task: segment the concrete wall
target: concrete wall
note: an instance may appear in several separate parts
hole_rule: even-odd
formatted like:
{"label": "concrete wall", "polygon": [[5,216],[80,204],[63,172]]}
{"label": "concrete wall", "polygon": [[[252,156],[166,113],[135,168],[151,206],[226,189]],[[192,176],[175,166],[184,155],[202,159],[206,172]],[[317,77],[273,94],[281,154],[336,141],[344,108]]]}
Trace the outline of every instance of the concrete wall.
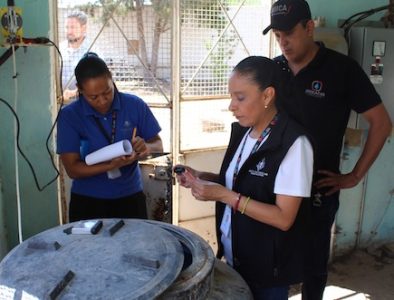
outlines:
{"label": "concrete wall", "polygon": [[[20,123],[20,146],[32,163],[37,174],[40,185],[42,186],[55,176],[50,160],[45,147],[45,141],[52,124],[52,105],[54,105],[54,79],[51,74],[51,55],[52,47],[42,46],[26,47],[26,51],[21,48],[16,51],[17,84],[17,112]],[[14,116],[4,104],[0,103],[0,118],[1,122],[0,131],[0,179],[2,183],[2,194],[0,207],[3,207],[4,218],[0,215],[7,230],[7,237],[0,235],[0,243],[7,246],[7,251],[18,244],[16,175],[14,147],[15,140],[14,129]],[[24,240],[28,237],[58,224],[57,199],[57,193],[56,182],[42,192],[36,188],[32,174],[23,158],[18,154],[19,165],[18,169],[22,219],[22,229]],[[31,1],[15,1],[17,6],[22,8],[24,35],[28,37],[47,36],[53,35],[53,28],[50,23],[50,1],[33,0]],[[0,67],[0,96],[15,108],[15,94],[12,57]],[[0,0],[0,6],[6,6],[6,0]],[[7,48],[1,47],[0,55],[4,53]]]}

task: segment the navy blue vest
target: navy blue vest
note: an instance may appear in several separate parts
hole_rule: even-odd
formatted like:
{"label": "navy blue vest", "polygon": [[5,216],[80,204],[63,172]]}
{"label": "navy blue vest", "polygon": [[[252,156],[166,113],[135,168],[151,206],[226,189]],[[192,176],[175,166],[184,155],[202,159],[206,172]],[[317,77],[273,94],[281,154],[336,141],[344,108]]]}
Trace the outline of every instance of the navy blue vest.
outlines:
{"label": "navy blue vest", "polygon": [[[293,226],[286,232],[255,220],[238,212],[232,215],[232,239],[234,267],[248,283],[264,287],[288,285],[302,281],[303,268],[304,242],[308,211],[307,206],[303,201]],[[283,159],[291,146],[298,137],[305,134],[304,130],[284,113],[280,113],[278,122],[272,129],[270,136],[260,149],[247,159],[239,171],[233,190],[251,198],[265,203],[274,204],[276,196],[273,192],[276,175]],[[243,128],[237,123],[233,123],[230,141],[220,172],[221,184],[225,185],[225,173],[242,139],[248,128]],[[218,257],[223,257],[223,248],[220,242],[220,226],[225,206],[223,203],[217,202],[216,211],[216,223],[219,244]]]}

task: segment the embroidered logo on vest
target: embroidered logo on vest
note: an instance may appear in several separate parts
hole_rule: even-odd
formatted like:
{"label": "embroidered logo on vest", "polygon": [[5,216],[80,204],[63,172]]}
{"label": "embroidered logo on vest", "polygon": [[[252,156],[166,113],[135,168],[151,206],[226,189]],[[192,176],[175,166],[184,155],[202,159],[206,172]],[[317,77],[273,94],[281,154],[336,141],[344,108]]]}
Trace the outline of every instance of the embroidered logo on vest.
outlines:
{"label": "embroidered logo on vest", "polygon": [[124,128],[131,128],[131,122],[126,120],[123,125]]}
{"label": "embroidered logo on vest", "polygon": [[306,94],[313,97],[318,98],[324,98],[326,93],[322,92],[323,87],[323,83],[322,82],[318,80],[314,80],[311,85],[311,89],[307,89],[305,90],[305,94]]}
{"label": "embroidered logo on vest", "polygon": [[265,159],[264,157],[261,161],[256,164],[256,170],[249,170],[249,173],[252,175],[262,177],[268,176],[268,173],[261,171],[264,169],[265,165]]}

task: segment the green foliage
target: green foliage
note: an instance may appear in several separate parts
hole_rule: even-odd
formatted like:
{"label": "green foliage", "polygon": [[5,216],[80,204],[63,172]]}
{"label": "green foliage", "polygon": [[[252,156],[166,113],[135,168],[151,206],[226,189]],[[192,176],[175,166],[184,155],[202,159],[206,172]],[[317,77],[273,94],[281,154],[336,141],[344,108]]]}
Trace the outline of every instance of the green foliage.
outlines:
{"label": "green foliage", "polygon": [[[106,24],[111,15],[125,16],[131,11],[136,10],[136,3],[137,1],[144,6],[151,6],[155,12],[156,26],[155,30],[160,34],[167,30],[171,20],[172,0],[154,0],[148,1],[140,0],[96,0],[94,2],[76,6],[81,10],[93,17],[99,18],[102,23]],[[193,11],[193,22],[197,27],[215,30],[218,38],[227,25],[228,21],[218,0],[184,0],[180,2],[181,7],[181,11]],[[224,35],[220,39],[210,57],[210,68],[215,78],[219,80],[226,78],[230,67],[227,62],[232,57],[234,48],[238,42],[235,33],[230,27]],[[227,10],[230,5],[240,5],[240,0],[222,1],[223,8]],[[206,46],[208,50],[213,46],[212,41],[207,41]],[[253,3],[259,0],[247,0],[247,3]],[[99,12],[103,11],[101,16],[94,16]],[[147,61],[145,65],[151,65]],[[158,49],[153,50],[158,53]]]}
{"label": "green foliage", "polygon": [[[228,72],[229,74],[231,66],[227,63],[232,57],[234,53],[234,50],[238,43],[238,39],[236,37],[235,31],[229,28],[226,33],[221,37],[216,46],[210,57],[210,64],[209,66],[213,75],[215,79],[220,81],[220,83],[227,84]],[[213,45],[209,43],[206,45],[209,50]],[[220,33],[218,30],[218,36]]]}
{"label": "green foliage", "polygon": [[[229,74],[231,66],[227,63],[233,56],[235,47],[239,43],[235,32],[230,26],[225,33],[221,36],[222,33],[229,21],[222,9],[228,10],[229,6],[227,2],[222,4],[223,8],[219,5],[218,1],[211,1],[207,0],[202,2],[206,2],[200,4],[204,8],[199,19],[199,26],[216,30],[216,37],[214,37],[210,40],[206,41],[205,47],[209,50],[213,47],[216,48],[211,52],[209,62],[210,62],[209,67],[214,77],[219,84],[227,84],[228,72]],[[238,5],[240,0],[235,0],[231,2],[237,2]],[[216,40],[220,37],[220,40]],[[213,44],[217,41],[217,44]]]}
{"label": "green foliage", "polygon": [[97,14],[99,8],[103,8],[102,14],[100,17],[101,22],[104,24],[106,23],[116,9],[116,14],[120,16],[126,16],[129,11],[134,10],[134,1],[126,0],[96,0],[95,2],[78,5],[76,7],[92,17],[96,17],[96,12]]}
{"label": "green foliage", "polygon": [[[217,28],[215,24],[221,24],[224,19],[223,13],[221,12],[221,8],[217,0],[202,0],[198,1],[192,0],[188,0],[184,1],[181,1],[181,10],[189,9],[196,11],[195,17],[198,19],[197,26],[202,27],[206,27],[214,29]],[[129,11],[135,10],[135,0],[96,0],[96,1],[89,3],[77,5],[74,7],[83,11],[92,17],[96,17],[96,13],[98,12],[98,8],[104,8],[100,19],[103,24],[107,22],[115,9],[114,13],[119,16],[126,16]],[[171,16],[171,8],[172,0],[153,0],[149,1],[139,0],[143,6],[152,6],[157,16],[166,23],[168,22]]]}
{"label": "green foliage", "polygon": [[[245,6],[260,5],[261,5],[261,0],[246,0],[244,4]],[[228,0],[227,3],[229,5],[235,5],[235,6],[239,5],[241,1],[239,0]]]}
{"label": "green foliage", "polygon": [[181,1],[181,10],[184,11],[191,10],[195,12],[194,17],[197,20],[196,25],[203,28],[217,29],[223,22],[224,18],[221,8],[217,0],[202,0],[198,1],[190,0]]}
{"label": "green foliage", "polygon": [[163,20],[169,20],[171,16],[171,0],[151,0],[152,6],[157,16]]}

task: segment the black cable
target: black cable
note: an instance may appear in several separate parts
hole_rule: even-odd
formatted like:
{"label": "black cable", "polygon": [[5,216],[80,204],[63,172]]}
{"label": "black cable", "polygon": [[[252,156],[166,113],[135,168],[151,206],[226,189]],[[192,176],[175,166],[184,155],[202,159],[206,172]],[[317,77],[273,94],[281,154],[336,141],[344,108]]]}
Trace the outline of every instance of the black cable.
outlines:
{"label": "black cable", "polygon": [[[39,191],[41,191],[47,187],[50,184],[57,179],[58,175],[42,188],[39,185],[37,177],[33,167],[30,161],[21,149],[19,141],[20,129],[20,123],[19,118],[16,113],[15,111],[9,103],[5,100],[1,98],[0,97],[0,101],[4,103],[11,111],[14,116],[17,123],[17,131],[16,138],[17,148],[19,152],[25,160],[29,166],[33,174],[34,179],[37,187]],[[57,168],[56,170],[59,175]]]}
{"label": "black cable", "polygon": [[371,15],[364,13],[366,14],[361,14],[357,19],[349,23],[344,29],[344,36],[348,44],[350,45],[350,39],[349,35],[350,31],[353,26],[353,25],[357,23],[363,19],[364,19]]}
{"label": "black cable", "polygon": [[[4,64],[13,54],[13,50],[12,47],[8,48],[0,57],[0,66]],[[16,45],[14,48],[15,51],[20,47]]]}
{"label": "black cable", "polygon": [[[57,112],[56,117],[52,126],[48,134],[48,136],[46,140],[46,147],[49,154],[50,155],[52,164],[57,174],[56,176],[49,184],[56,180],[60,174],[54,162],[54,160],[51,152],[49,146],[50,137],[51,137],[58,120],[59,116],[61,110],[64,105],[63,89],[62,80],[63,64],[63,60],[62,55],[59,48],[58,47],[54,42],[49,39],[47,39],[48,43],[52,44],[55,48],[57,51],[60,58],[60,69],[59,76],[60,80],[59,80],[61,100],[60,106]],[[39,39],[46,39],[46,38],[36,38]],[[57,102],[57,96],[56,98],[56,104]]]}
{"label": "black cable", "polygon": [[362,15],[366,13],[370,13],[370,15],[371,15],[382,10],[384,10],[389,8],[394,5],[393,4],[389,4],[381,7],[375,8],[365,11],[359,12],[353,15],[348,18],[341,24],[340,28],[344,28],[350,20],[357,16]]}
{"label": "black cable", "polygon": [[[344,28],[344,35],[347,42],[349,43],[349,34],[350,30],[355,24],[368,17],[376,13],[390,8],[394,6],[394,4],[391,4],[387,5],[365,11],[360,12],[353,15],[344,21],[340,27],[340,28]],[[351,21],[351,20],[356,17],[359,16],[356,20]]]}
{"label": "black cable", "polygon": [[59,108],[54,122],[50,130],[46,139],[46,148],[51,160],[52,165],[57,175],[46,184],[42,187],[40,187],[34,168],[30,161],[24,153],[21,148],[19,143],[20,127],[20,123],[19,118],[17,114],[10,104],[4,99],[0,98],[0,101],[4,103],[11,111],[14,116],[17,123],[17,133],[16,138],[17,148],[20,153],[27,163],[33,175],[37,189],[40,191],[42,191],[51,184],[56,181],[60,173],[55,163],[51,150],[49,146],[49,142],[57,122],[61,110],[64,104],[63,89],[62,82],[63,60],[61,53],[58,47],[54,42],[47,38],[43,37],[40,37],[32,39],[26,39],[38,44],[45,44],[49,43],[55,47],[59,55],[60,59],[60,83],[61,99],[61,103]]}

